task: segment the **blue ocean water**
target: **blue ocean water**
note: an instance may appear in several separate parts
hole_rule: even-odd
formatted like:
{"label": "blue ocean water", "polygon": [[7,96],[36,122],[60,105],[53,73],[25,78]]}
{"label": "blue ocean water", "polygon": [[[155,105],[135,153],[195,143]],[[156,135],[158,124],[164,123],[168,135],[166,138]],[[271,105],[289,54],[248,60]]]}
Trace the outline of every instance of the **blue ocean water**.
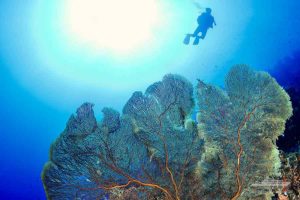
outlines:
{"label": "blue ocean water", "polygon": [[[119,94],[120,89],[113,89],[109,91],[108,98],[99,88],[100,97],[92,96],[97,89],[85,92],[88,88],[82,88],[73,83],[58,82],[56,78],[44,79],[51,86],[44,86],[41,74],[28,67],[45,64],[40,59],[49,59],[42,56],[38,57],[32,50],[32,45],[41,45],[41,48],[46,48],[39,43],[30,40],[31,36],[29,19],[24,18],[39,1],[10,1],[2,0],[0,4],[0,30],[0,142],[0,199],[8,200],[45,199],[42,183],[40,178],[40,174],[44,164],[48,159],[48,153],[50,145],[63,130],[70,115],[84,101],[93,101],[98,106],[97,115],[99,115],[101,107],[107,104],[115,106],[120,109],[134,90],[145,90],[147,85],[163,75],[159,70],[155,71],[156,75],[148,79],[149,70],[143,77],[133,71],[131,79],[146,79],[142,86],[135,83],[134,87],[126,88]],[[237,6],[229,13],[220,14],[223,5],[225,12],[227,8],[224,4],[216,9],[215,17],[218,24],[215,29],[209,31],[203,46],[195,47],[191,50],[184,49],[180,51],[192,53],[180,60],[176,59],[172,62],[168,62],[168,69],[162,72],[181,73],[189,79],[194,82],[196,77],[218,84],[223,83],[224,75],[231,65],[238,63],[246,63],[256,68],[272,72],[282,85],[288,86],[294,75],[293,85],[299,78],[299,59],[288,64],[282,60],[290,56],[298,55],[300,47],[300,2],[296,0],[285,1],[281,0],[256,1],[239,1],[240,10]],[[222,36],[222,32],[218,31],[218,26],[226,30],[235,29],[234,24],[222,24],[223,19],[218,18],[218,16],[236,18],[243,17],[243,13],[248,16],[243,22],[243,28],[235,33],[226,37],[230,38],[230,42],[224,44],[215,42],[213,46],[209,46],[209,42],[213,42]],[[64,91],[55,92],[65,87],[69,89],[74,86],[68,97],[63,95]],[[109,84],[123,85],[115,79]],[[207,1],[203,1],[205,6],[210,6]],[[182,39],[178,39],[178,44],[182,45]],[[160,61],[155,61],[154,65],[158,65]],[[219,1],[212,1],[215,6]],[[201,57],[201,53],[207,56]],[[205,71],[204,67],[210,69]],[[28,78],[29,74],[34,74]]]}
{"label": "blue ocean water", "polygon": [[1,179],[0,188],[0,199],[45,199],[42,184],[40,178],[41,169],[48,157],[49,144],[55,139],[57,133],[63,130],[65,121],[67,120],[69,113],[54,109],[46,105],[27,92],[26,90],[16,83],[14,79],[4,67],[4,63],[1,61],[1,105],[0,122],[1,138],[0,142],[1,150],[1,170],[0,175]]}

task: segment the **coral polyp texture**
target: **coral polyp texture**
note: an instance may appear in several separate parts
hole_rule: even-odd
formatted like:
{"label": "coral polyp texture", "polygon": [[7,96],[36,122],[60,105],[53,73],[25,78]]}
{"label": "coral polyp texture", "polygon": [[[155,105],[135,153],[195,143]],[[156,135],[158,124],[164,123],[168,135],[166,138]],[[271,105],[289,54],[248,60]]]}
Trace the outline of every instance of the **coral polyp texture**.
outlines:
{"label": "coral polyp texture", "polygon": [[[167,74],[162,81],[155,83],[148,88],[145,93],[135,92],[125,105],[121,114],[112,108],[103,108],[103,119],[97,121],[94,115],[93,104],[85,103],[77,111],[76,115],[71,115],[66,128],[52,145],[50,149],[50,157],[43,170],[42,178],[48,199],[165,199],[169,200],[212,199],[268,199],[270,194],[265,190],[259,190],[251,185],[270,177],[280,177],[280,166],[279,153],[275,144],[276,138],[284,132],[286,120],[292,115],[292,109],[289,97],[271,76],[264,72],[257,72],[252,70],[247,66],[239,65],[233,67],[227,75],[224,90],[200,81],[195,88],[184,78],[178,75]],[[195,111],[195,103],[198,110],[197,119],[193,119],[191,114]]]}

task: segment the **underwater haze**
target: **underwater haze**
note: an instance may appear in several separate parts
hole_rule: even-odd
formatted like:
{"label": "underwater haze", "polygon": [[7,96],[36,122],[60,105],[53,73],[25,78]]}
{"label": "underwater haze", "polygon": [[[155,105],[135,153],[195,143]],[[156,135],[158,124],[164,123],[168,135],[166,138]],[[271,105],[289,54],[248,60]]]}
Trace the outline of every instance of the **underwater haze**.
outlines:
{"label": "underwater haze", "polygon": [[[0,94],[0,200],[38,200],[47,199],[41,178],[41,174],[45,163],[49,160],[49,147],[65,129],[71,115],[85,102],[94,103],[95,116],[98,121],[104,117],[101,111],[104,107],[112,107],[121,114],[124,105],[128,107],[127,113],[134,114],[129,108],[129,101],[135,91],[145,92],[148,86],[163,79],[166,74],[179,74],[183,79],[176,77],[187,88],[189,97],[201,101],[190,93],[190,86],[209,87],[205,84],[217,85],[226,90],[225,78],[235,64],[248,64],[253,70],[269,72],[288,93],[293,103],[294,115],[288,123],[290,127],[276,144],[286,152],[299,151],[299,114],[295,110],[299,106],[300,76],[300,0],[228,0],[224,1],[210,0],[139,0],[118,1],[94,0],[82,1],[78,0],[50,1],[34,0],[30,1],[12,0],[0,0]],[[198,45],[185,45],[183,41],[186,34],[192,33],[197,27],[197,17],[207,9],[211,8],[216,25],[208,30],[205,38],[200,40]],[[185,111],[195,113],[190,105]],[[288,110],[286,116],[282,117],[283,122],[288,118]],[[148,89],[149,94],[156,93]],[[277,92],[280,89],[274,84]],[[195,102],[198,112],[199,105]],[[125,121],[123,127],[127,127]]]}

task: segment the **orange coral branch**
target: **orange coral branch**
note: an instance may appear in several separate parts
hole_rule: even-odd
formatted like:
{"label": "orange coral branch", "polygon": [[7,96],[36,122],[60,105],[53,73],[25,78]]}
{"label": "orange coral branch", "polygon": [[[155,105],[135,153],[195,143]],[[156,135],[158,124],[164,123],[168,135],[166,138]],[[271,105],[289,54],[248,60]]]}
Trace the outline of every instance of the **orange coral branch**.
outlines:
{"label": "orange coral branch", "polygon": [[170,169],[168,165],[168,156],[167,147],[164,141],[164,145],[165,153],[166,154],[165,157],[166,157],[165,160],[166,163],[165,164],[166,169],[170,176],[170,178],[174,188],[176,196],[176,200],[180,200],[179,194],[178,187],[175,180],[173,176],[173,174]]}
{"label": "orange coral branch", "polygon": [[[170,168],[169,167],[168,162],[169,164],[169,158],[167,146],[164,138],[159,131],[158,135],[160,136],[164,146],[165,156],[165,167],[170,177],[173,187],[175,191],[175,198],[176,200],[180,200],[179,192],[178,187],[175,180],[172,172]],[[162,123],[161,118],[171,107],[173,105],[177,102],[177,98],[175,98],[175,100],[167,106],[167,108],[159,115],[159,119],[160,131],[162,127]]]}
{"label": "orange coral branch", "polygon": [[250,119],[252,115],[253,115],[255,111],[259,106],[255,106],[250,113],[247,114],[246,113],[242,122],[239,126],[237,132],[238,136],[237,140],[239,148],[239,151],[237,155],[237,164],[235,172],[236,179],[237,189],[234,195],[231,199],[232,200],[237,200],[240,195],[241,195],[242,191],[242,184],[241,180],[240,175],[241,157],[243,153],[243,146],[241,142],[241,131],[242,129]]}
{"label": "orange coral branch", "polygon": [[99,188],[107,190],[115,189],[120,188],[124,188],[128,186],[133,182],[131,181],[129,181],[125,184],[121,185],[107,186],[99,186]]}
{"label": "orange coral branch", "polygon": [[[166,170],[170,176],[171,181],[173,185],[176,194],[175,199],[168,189],[165,188],[157,184],[151,183],[146,183],[139,180],[133,178],[122,170],[117,167],[112,157],[110,159],[112,160],[112,164],[111,164],[104,159],[100,154],[99,157],[104,163],[106,165],[111,169],[117,173],[127,178],[128,182],[125,184],[121,185],[103,186],[99,186],[98,188],[109,190],[117,188],[125,188],[129,186],[129,185],[133,183],[137,184],[141,186],[151,187],[160,190],[166,195],[167,199],[176,200],[180,200],[180,198],[178,188],[172,172],[168,165],[169,159],[169,157],[166,143],[163,136],[162,136],[160,132],[158,134],[161,138],[164,146],[165,156],[165,166]],[[162,128],[162,123],[161,118],[171,107],[171,106],[175,104],[177,100],[175,98],[174,102],[170,103],[167,107],[158,117],[159,121],[160,129]]]}

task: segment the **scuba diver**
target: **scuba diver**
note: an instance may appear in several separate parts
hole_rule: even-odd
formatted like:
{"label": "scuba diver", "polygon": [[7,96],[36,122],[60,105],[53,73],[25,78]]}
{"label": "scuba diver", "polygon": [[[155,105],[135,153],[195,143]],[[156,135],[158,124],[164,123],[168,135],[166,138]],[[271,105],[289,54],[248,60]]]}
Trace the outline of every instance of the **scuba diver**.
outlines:
{"label": "scuba diver", "polygon": [[[198,26],[196,29],[193,34],[187,34],[184,40],[184,44],[188,45],[190,41],[190,37],[195,37],[195,39],[193,45],[198,45],[200,38],[203,39],[205,38],[207,31],[210,28],[214,28],[212,27],[217,25],[216,24],[214,18],[211,14],[212,10],[211,8],[206,8],[206,12],[204,12],[197,18]],[[201,36],[198,36],[199,33],[201,33]]]}

